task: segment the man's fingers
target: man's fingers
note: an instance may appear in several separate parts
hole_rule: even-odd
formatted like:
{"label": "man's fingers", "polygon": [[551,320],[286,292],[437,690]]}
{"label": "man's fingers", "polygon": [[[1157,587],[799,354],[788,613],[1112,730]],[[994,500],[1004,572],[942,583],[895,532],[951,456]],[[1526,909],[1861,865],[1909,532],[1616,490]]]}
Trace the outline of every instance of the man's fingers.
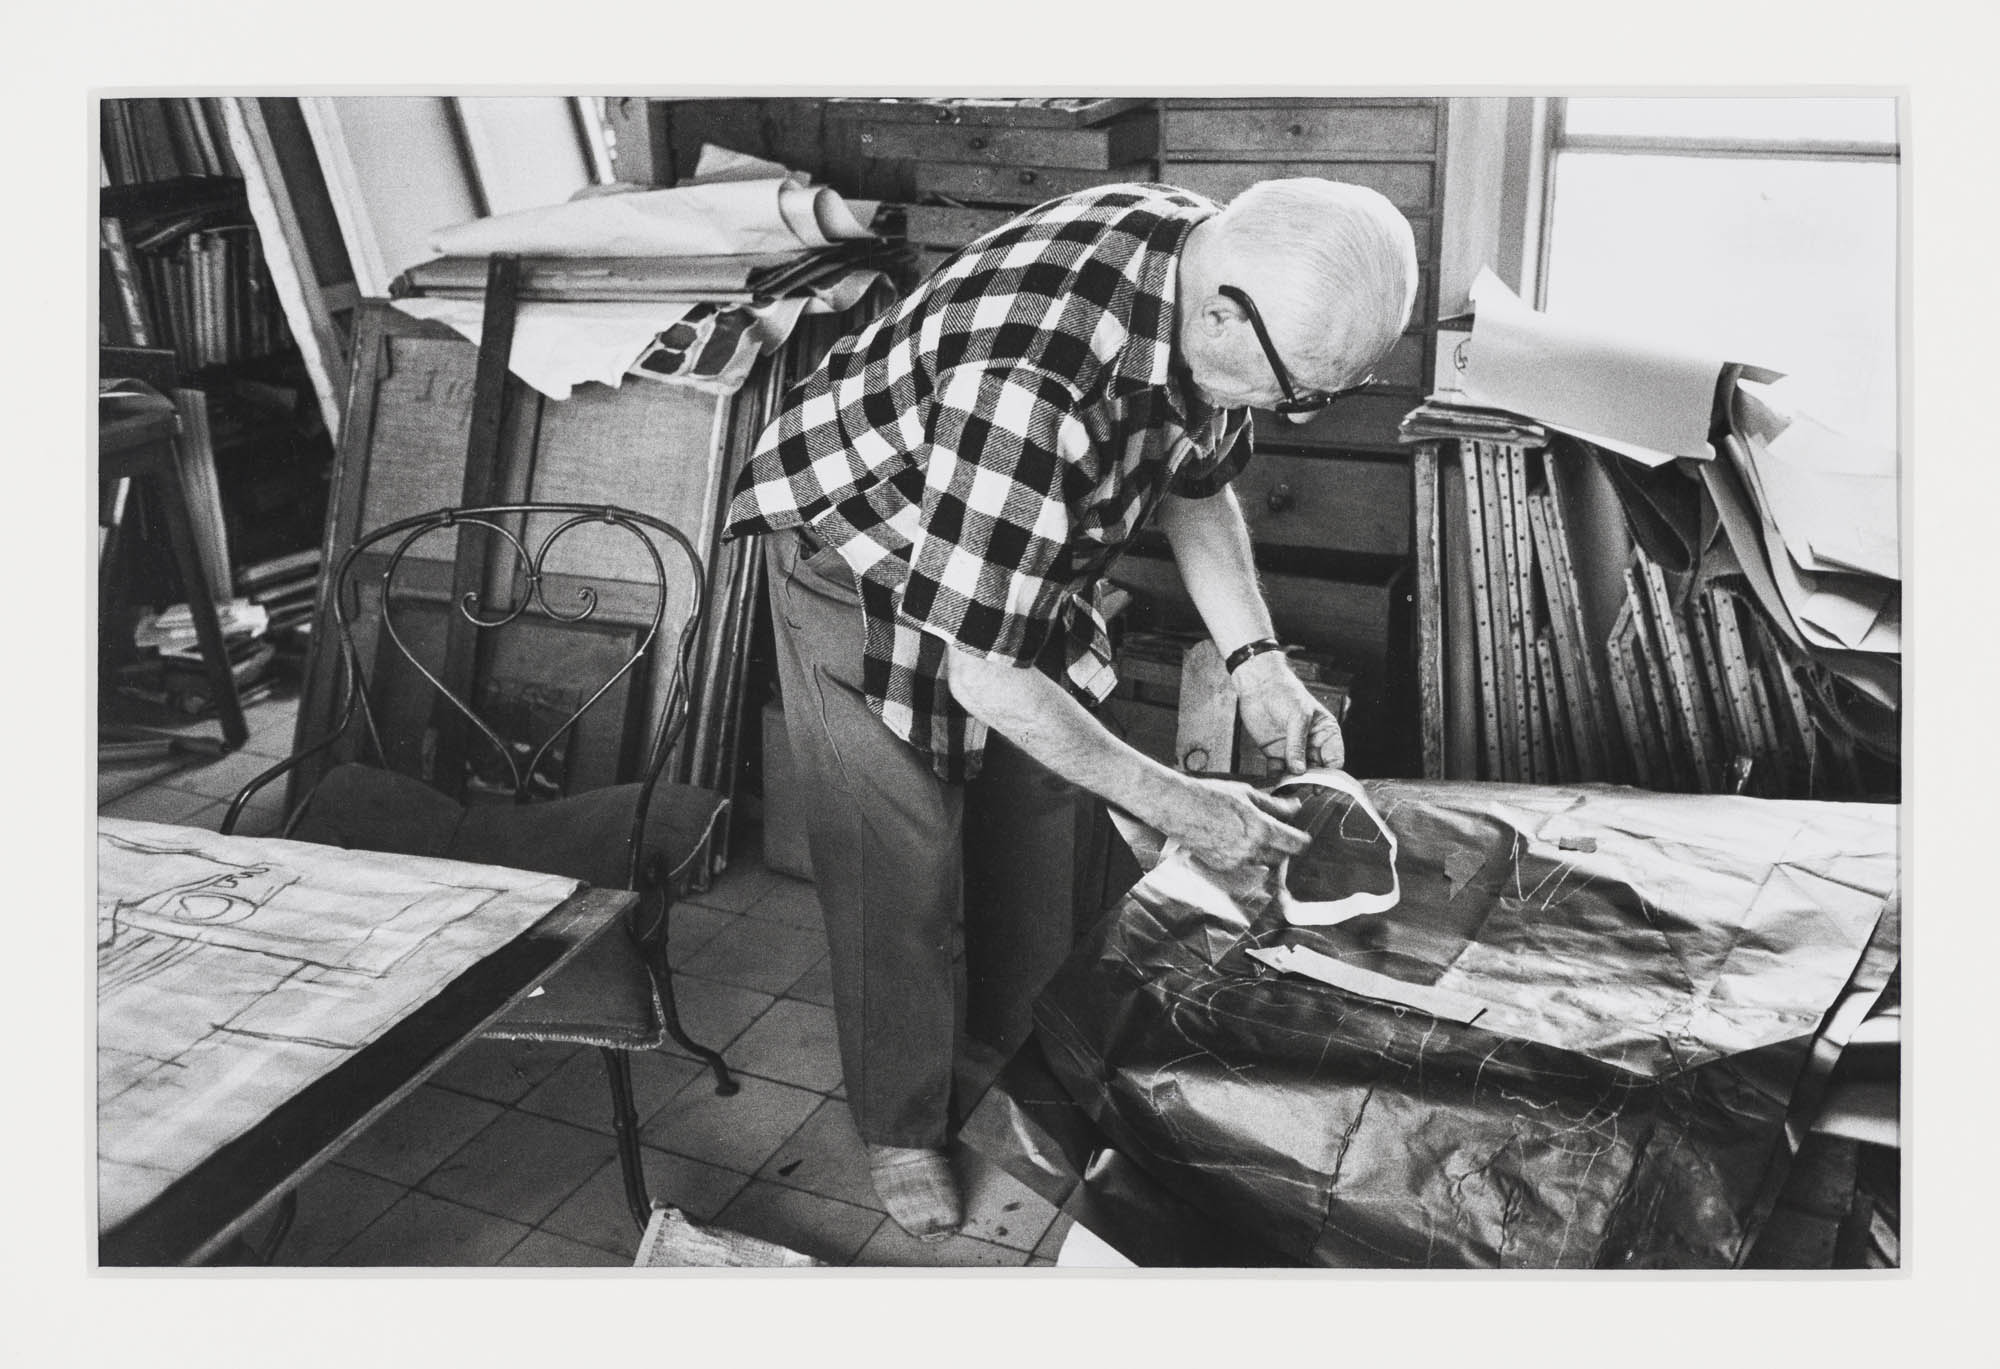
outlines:
{"label": "man's fingers", "polygon": [[1255,789],[1245,789],[1252,802],[1266,813],[1276,818],[1287,821],[1297,815],[1303,807],[1303,800],[1296,798],[1279,796],[1268,791]]}
{"label": "man's fingers", "polygon": [[1313,748],[1318,764],[1335,767],[1344,766],[1344,737],[1338,722],[1330,713],[1322,711],[1316,714],[1312,726]]}
{"label": "man's fingers", "polygon": [[1303,773],[1308,767],[1309,757],[1309,746],[1315,714],[1295,714],[1288,723],[1286,742],[1286,764],[1289,772],[1295,774]]}
{"label": "man's fingers", "polygon": [[1286,856],[1299,854],[1309,849],[1312,843],[1310,835],[1304,831],[1285,824],[1276,824],[1269,845],[1277,849],[1280,854]]}

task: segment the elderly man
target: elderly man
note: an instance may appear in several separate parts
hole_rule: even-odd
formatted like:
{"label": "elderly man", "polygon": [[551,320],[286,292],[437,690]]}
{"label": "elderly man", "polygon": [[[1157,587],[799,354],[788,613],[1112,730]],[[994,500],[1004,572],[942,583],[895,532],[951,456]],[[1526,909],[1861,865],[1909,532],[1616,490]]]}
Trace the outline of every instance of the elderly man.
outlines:
{"label": "elderly man", "polygon": [[963,789],[997,739],[1183,843],[1215,867],[1272,862],[1306,847],[1289,804],[1250,787],[1177,773],[1125,745],[1091,715],[1113,686],[1107,630],[1094,601],[1100,580],[1147,519],[1157,515],[1201,618],[1229,666],[1249,735],[1294,771],[1344,758],[1338,726],[1285,665],[1258,589],[1245,525],[1227,483],[1248,458],[1247,407],[1304,415],[1364,378],[1406,325],[1418,277],[1411,227],[1379,194],[1361,187],[1303,178],[1260,183],[1226,207],[1158,185],[1113,185],[1052,200],[973,242],[892,311],[843,341],[788,397],[735,490],[726,535],[765,533],[771,605],[790,740],[808,792],[809,846],[826,923],[845,1088],[886,1211],[915,1236],[938,1240],[961,1224],[961,1203],[945,1153],[954,1044],[965,1013],[960,933]]}

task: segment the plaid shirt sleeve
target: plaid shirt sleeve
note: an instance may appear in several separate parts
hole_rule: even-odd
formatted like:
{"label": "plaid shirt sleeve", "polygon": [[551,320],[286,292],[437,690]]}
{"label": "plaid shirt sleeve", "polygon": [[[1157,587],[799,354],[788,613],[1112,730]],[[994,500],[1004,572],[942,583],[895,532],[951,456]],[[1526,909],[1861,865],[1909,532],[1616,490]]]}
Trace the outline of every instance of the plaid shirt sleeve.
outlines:
{"label": "plaid shirt sleeve", "polygon": [[1041,651],[1072,587],[1066,552],[1072,530],[1071,487],[1093,450],[1090,435],[1078,415],[1079,397],[1067,382],[1018,363],[1004,367],[962,366],[943,375],[934,402],[920,522],[899,610],[906,621],[970,653],[1029,666]]}

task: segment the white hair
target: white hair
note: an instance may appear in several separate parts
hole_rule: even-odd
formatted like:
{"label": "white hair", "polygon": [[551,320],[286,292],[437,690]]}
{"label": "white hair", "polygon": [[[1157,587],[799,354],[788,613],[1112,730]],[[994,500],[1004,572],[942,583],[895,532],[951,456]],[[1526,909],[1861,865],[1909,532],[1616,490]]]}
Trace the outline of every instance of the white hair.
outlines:
{"label": "white hair", "polygon": [[1419,281],[1412,226],[1384,195],[1368,187],[1316,178],[1291,178],[1258,182],[1235,198],[1214,221],[1222,268],[1253,296],[1283,358],[1302,386],[1350,382],[1379,360],[1407,326]]}

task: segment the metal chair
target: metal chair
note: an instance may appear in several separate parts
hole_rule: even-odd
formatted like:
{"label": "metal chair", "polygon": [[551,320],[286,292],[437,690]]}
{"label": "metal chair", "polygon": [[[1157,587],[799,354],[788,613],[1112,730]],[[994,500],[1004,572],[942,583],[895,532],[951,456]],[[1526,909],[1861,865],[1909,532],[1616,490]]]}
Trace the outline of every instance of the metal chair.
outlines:
{"label": "metal chair", "polygon": [[[669,909],[707,847],[727,798],[662,778],[688,720],[691,671],[706,599],[701,560],[683,533],[657,518],[624,508],[544,502],[443,509],[396,521],[362,537],[341,556],[325,587],[316,652],[339,652],[331,727],[252,780],[231,803],[220,830],[230,834],[253,795],[281,777],[298,771],[293,801],[278,835],[328,844],[509,865],[637,891],[643,896],[621,938],[607,934],[486,1030],[490,1037],[595,1045],[606,1067],[626,1199],[642,1232],[650,1212],[632,1093],[631,1054],[675,1043],[708,1064],[720,1095],[738,1091],[721,1055],[690,1040],[677,1018],[668,951]],[[452,601],[439,561],[475,568],[474,588]],[[290,1204],[263,1245],[267,1258],[290,1224]],[[511,683],[497,677],[508,661],[538,680]],[[669,577],[664,553],[686,561],[687,577]],[[668,605],[684,589],[687,604],[669,620]],[[649,700],[651,741],[639,747]]]}

